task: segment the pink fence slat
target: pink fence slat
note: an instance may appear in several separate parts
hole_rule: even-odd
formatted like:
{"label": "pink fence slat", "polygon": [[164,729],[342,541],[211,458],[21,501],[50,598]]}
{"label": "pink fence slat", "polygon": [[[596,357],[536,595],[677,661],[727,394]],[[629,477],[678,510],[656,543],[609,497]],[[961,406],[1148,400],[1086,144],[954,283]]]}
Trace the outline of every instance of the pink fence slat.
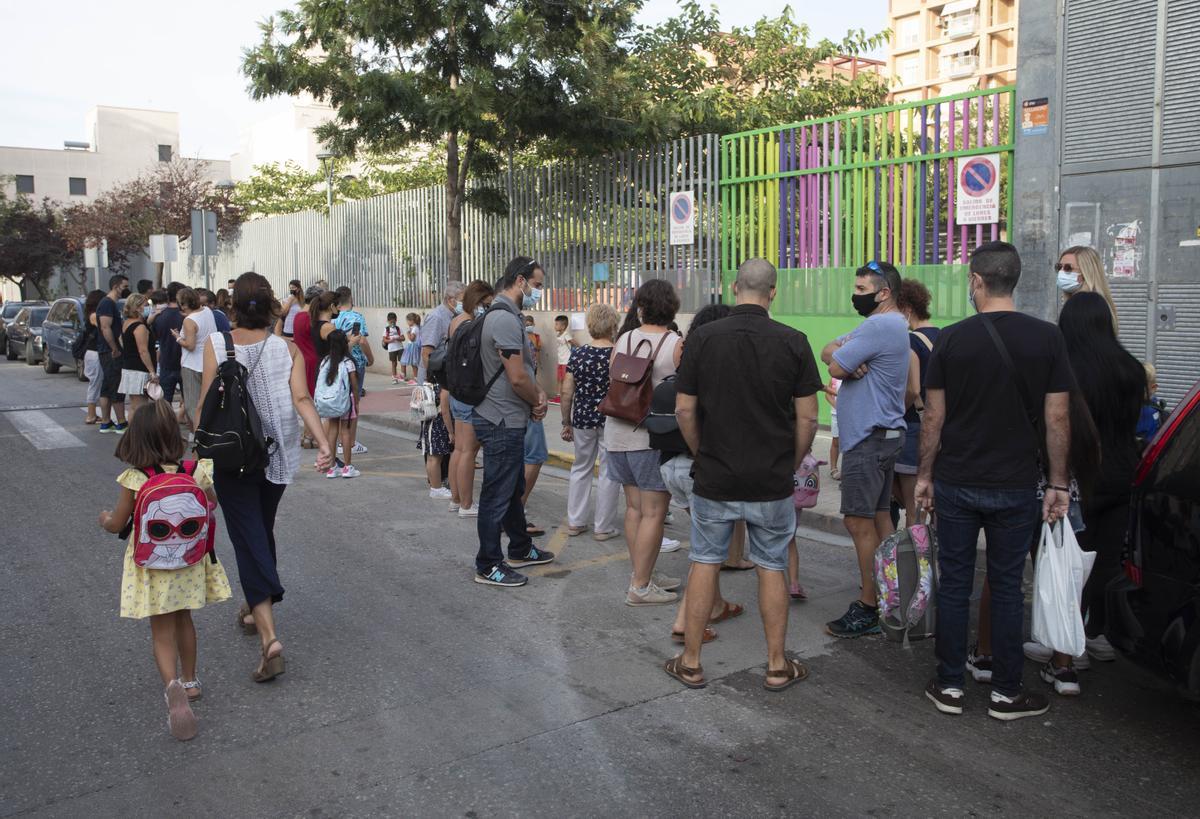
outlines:
{"label": "pink fence slat", "polygon": [[[957,173],[956,162],[952,159],[947,159],[947,201],[946,264],[954,264],[955,193],[957,184]],[[949,151],[955,151],[955,107],[951,102],[948,106],[949,114],[948,132],[949,138]]]}
{"label": "pink fence slat", "polygon": [[[994,94],[991,96],[992,104],[992,122],[993,144],[1001,144],[1007,141],[1005,136],[1000,135],[1000,122],[999,111],[1001,103],[1001,94]],[[999,222],[991,224],[990,239],[995,242],[999,237]],[[1011,226],[1007,227],[1011,236]],[[1003,156],[1001,160],[1003,163]]]}
{"label": "pink fence slat", "polygon": [[[826,170],[820,174],[822,187],[822,205],[821,209],[822,231],[822,258],[824,267],[829,267],[829,174]],[[829,140],[829,130],[828,123],[822,123],[822,141],[821,145],[822,157],[821,167],[828,167],[830,163]]]}
{"label": "pink fence slat", "polygon": [[[834,177],[833,220],[834,225],[833,240],[833,267],[842,265],[841,248],[842,222],[841,217],[841,194],[842,190],[841,179],[841,172],[835,172]],[[833,164],[841,164],[841,136],[840,121],[834,123],[833,146]]]}
{"label": "pink fence slat", "polygon": [[[983,103],[983,98],[981,97],[976,100],[976,146],[980,147],[985,144],[984,135],[984,127],[985,107]],[[976,225],[975,236],[976,247],[983,242],[983,225]]]}
{"label": "pink fence slat", "polygon": [[[962,146],[964,150],[970,148],[969,139],[970,132],[969,103],[969,99],[962,99]],[[960,262],[965,264],[968,260],[968,227],[964,225],[960,227]]]}

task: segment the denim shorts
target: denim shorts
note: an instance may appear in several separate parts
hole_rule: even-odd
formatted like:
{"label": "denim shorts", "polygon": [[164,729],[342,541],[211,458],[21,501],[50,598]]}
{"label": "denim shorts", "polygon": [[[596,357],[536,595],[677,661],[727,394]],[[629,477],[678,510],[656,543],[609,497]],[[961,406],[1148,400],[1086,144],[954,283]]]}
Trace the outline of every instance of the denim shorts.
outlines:
{"label": "denim shorts", "polygon": [[660,472],[664,485],[675,503],[685,508],[690,508],[693,491],[694,481],[691,475],[694,461],[690,456],[681,454],[676,456],[669,461],[661,465]]}
{"label": "denim shorts", "polygon": [[903,430],[888,430],[876,428],[872,433],[849,450],[842,451],[841,515],[872,518],[879,511],[890,510],[890,504],[895,463],[904,445],[905,434]]}
{"label": "denim shorts", "polygon": [[548,452],[543,421],[530,419],[526,426],[524,440],[524,464],[529,465],[542,465],[548,460]]}
{"label": "denim shorts", "polygon": [[642,491],[668,492],[660,470],[660,453],[656,450],[647,449],[643,450],[615,452],[608,451],[607,470],[609,479],[623,486],[633,486]]}
{"label": "denim shorts", "polygon": [[692,528],[689,558],[693,563],[720,564],[727,560],[735,522],[745,520],[747,529],[747,558],[759,567],[772,571],[785,571],[788,560],[788,546],[795,534],[796,526],[796,511],[792,496],[778,500],[760,502],[712,501],[694,493],[691,508]]}
{"label": "denim shorts", "polygon": [[450,409],[452,420],[468,423],[472,423],[474,412],[473,406],[457,400],[451,396],[450,399]]}
{"label": "denim shorts", "polygon": [[903,449],[897,459],[894,471],[898,474],[916,476],[919,464],[919,450],[921,430],[921,422],[920,420],[913,422],[908,422]]}

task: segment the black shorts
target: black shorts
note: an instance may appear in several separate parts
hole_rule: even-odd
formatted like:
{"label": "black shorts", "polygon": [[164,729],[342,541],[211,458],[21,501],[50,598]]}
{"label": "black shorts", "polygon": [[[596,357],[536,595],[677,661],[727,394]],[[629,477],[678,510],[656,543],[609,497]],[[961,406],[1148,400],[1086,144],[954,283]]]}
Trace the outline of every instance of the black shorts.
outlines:
{"label": "black shorts", "polygon": [[101,392],[101,398],[113,401],[124,401],[125,397],[119,390],[122,370],[120,358],[115,358],[111,352],[100,352],[99,357],[102,375]]}

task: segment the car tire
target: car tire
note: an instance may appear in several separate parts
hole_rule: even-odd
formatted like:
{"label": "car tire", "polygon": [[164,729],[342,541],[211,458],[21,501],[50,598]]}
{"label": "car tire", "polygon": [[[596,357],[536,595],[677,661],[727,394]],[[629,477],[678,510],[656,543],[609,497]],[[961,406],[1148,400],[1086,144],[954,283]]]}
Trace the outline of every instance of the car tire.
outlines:
{"label": "car tire", "polygon": [[12,361],[17,360],[18,356],[17,352],[12,346],[11,342],[6,342],[5,348],[5,355],[7,360]]}
{"label": "car tire", "polygon": [[25,361],[28,366],[34,366],[38,363],[35,357],[32,340],[26,340],[24,356],[25,356]]}
{"label": "car tire", "polygon": [[60,366],[58,363],[54,362],[48,350],[45,353],[43,360],[43,369],[48,374],[56,374],[60,371]]}
{"label": "car tire", "polygon": [[88,376],[86,375],[84,362],[81,358],[75,361],[75,370],[78,381],[85,383],[89,381]]}

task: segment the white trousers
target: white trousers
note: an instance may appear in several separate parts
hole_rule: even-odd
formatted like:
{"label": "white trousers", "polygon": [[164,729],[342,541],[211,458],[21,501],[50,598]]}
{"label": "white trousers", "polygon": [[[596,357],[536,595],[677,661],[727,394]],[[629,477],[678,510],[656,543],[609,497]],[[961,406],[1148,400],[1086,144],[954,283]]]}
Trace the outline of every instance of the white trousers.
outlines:
{"label": "white trousers", "polygon": [[606,477],[607,450],[603,443],[603,429],[573,429],[575,460],[570,473],[568,496],[568,526],[581,527],[585,525],[593,481],[593,469],[598,457],[599,461],[599,476],[596,480],[596,497],[594,515],[594,532],[609,532],[617,530],[617,514],[620,486]]}

